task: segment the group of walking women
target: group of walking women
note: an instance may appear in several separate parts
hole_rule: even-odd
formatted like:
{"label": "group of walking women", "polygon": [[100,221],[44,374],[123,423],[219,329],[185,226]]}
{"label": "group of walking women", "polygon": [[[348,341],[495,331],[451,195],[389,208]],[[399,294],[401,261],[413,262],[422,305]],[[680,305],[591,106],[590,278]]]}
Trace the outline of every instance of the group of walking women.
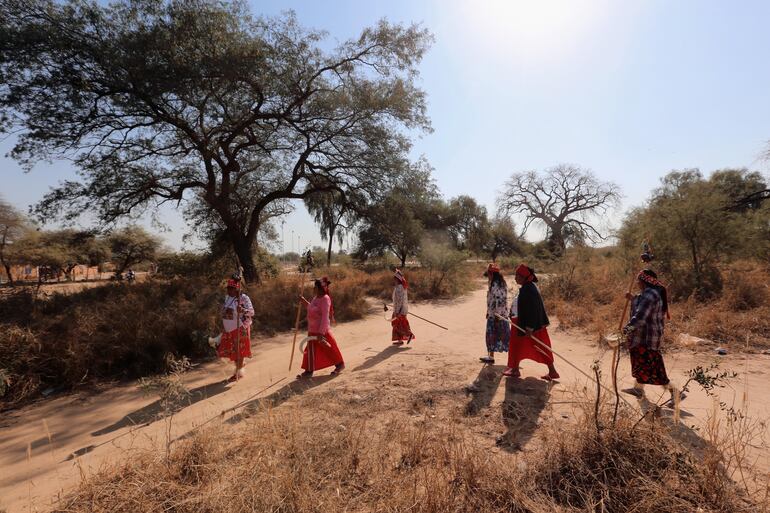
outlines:
{"label": "group of walking women", "polygon": [[[486,320],[486,355],[479,359],[486,364],[495,363],[495,353],[507,353],[507,366],[503,376],[517,378],[521,376],[519,364],[527,359],[546,365],[549,371],[541,379],[554,380],[560,377],[554,365],[554,356],[548,331],[549,321],[541,295],[536,283],[538,279],[533,269],[523,264],[516,267],[514,277],[519,290],[509,305],[507,283],[498,265],[492,262],[484,273],[488,280]],[[661,385],[671,393],[670,406],[679,399],[678,393],[668,378],[660,349],[668,306],[666,289],[651,269],[644,269],[637,275],[638,295],[628,294],[627,298],[631,303],[631,317],[623,329],[629,351],[635,386],[625,392],[640,397],[644,397],[644,385]],[[337,375],[345,369],[344,360],[330,328],[335,323],[333,302],[330,292],[331,281],[325,277],[314,282],[314,294],[311,300],[300,297],[307,310],[308,338],[304,350],[299,379],[311,378],[315,372],[333,366],[332,375]],[[235,363],[235,371],[228,381],[236,381],[243,376],[244,359],[251,357],[250,328],[254,311],[250,298],[241,291],[239,278],[235,277],[227,281],[227,292],[222,309],[223,333],[218,339],[217,352],[220,357],[228,358]],[[396,269],[393,278],[392,343],[397,346],[410,343],[414,338],[408,319],[408,281],[401,270]]]}
{"label": "group of walking women", "polygon": [[[345,369],[344,360],[330,328],[335,324],[333,300],[330,291],[331,282],[327,276],[314,281],[313,297],[309,300],[300,295],[300,301],[306,306],[308,332],[307,343],[304,349],[301,367],[305,371],[296,377],[302,379],[313,377],[314,372],[334,366],[331,375],[337,375]],[[234,382],[243,377],[244,358],[251,358],[250,328],[255,311],[248,295],[241,290],[241,281],[236,275],[227,281],[226,294],[221,311],[223,331],[219,337],[210,339],[219,357],[230,359],[235,365],[235,370],[227,382]],[[414,338],[407,316],[408,312],[408,282],[400,269],[394,271],[393,310],[391,321],[393,345],[409,344]]]}
{"label": "group of walking women", "polygon": [[484,274],[488,280],[486,323],[486,343],[487,355],[480,358],[483,363],[495,364],[495,353],[507,353],[507,369],[503,372],[504,376],[517,378],[521,376],[519,366],[522,360],[529,359],[546,365],[549,372],[541,377],[546,380],[554,380],[560,377],[554,366],[554,360],[547,328],[549,323],[542,298],[536,284],[538,279],[533,269],[523,264],[519,265],[515,270],[515,281],[520,287],[518,293],[508,306],[508,286],[497,264],[491,263]]}

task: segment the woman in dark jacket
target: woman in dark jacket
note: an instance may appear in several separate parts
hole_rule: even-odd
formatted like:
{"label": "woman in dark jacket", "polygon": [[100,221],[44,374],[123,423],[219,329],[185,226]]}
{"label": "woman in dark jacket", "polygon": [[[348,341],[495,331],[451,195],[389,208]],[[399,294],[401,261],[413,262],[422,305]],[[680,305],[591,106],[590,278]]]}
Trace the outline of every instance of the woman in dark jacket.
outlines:
{"label": "woman in dark jacket", "polygon": [[[509,345],[508,367],[502,375],[510,377],[520,377],[519,364],[521,360],[528,359],[547,365],[549,373],[541,378],[551,381],[560,377],[554,366],[553,354],[550,350],[551,344],[547,329],[549,322],[540,292],[534,282],[538,281],[533,269],[522,264],[517,267],[515,275],[516,283],[520,285],[519,297],[513,301],[511,312],[511,323],[518,325],[521,329],[511,329],[511,337]],[[546,348],[537,343],[534,338],[538,339]],[[516,310],[512,309],[515,304]]]}

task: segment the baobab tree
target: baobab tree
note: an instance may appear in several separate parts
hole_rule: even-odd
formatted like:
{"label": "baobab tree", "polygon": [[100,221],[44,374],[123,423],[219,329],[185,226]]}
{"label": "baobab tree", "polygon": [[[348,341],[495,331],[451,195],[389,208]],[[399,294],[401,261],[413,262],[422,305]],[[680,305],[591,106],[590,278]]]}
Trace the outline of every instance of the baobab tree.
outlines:
{"label": "baobab tree", "polygon": [[505,184],[504,189],[498,200],[498,207],[501,215],[521,214],[524,218],[522,236],[534,222],[542,223],[547,231],[546,239],[550,250],[558,255],[563,253],[570,238],[577,240],[588,240],[594,242],[605,239],[604,235],[600,232],[596,222],[598,215],[603,214],[618,205],[621,196],[619,187],[615,183],[599,181],[592,172],[573,165],[561,164],[539,173],[534,171],[514,174]]}
{"label": "baobab tree", "polygon": [[[373,201],[408,164],[411,132],[430,130],[424,92],[413,84],[418,65],[433,38],[424,28],[381,22],[327,51],[323,32],[301,28],[292,12],[275,18],[252,17],[245,2],[212,0],[118,0],[109,3],[74,0],[4,0],[0,8],[0,133],[20,133],[11,155],[29,169],[39,160],[68,159],[79,168],[80,179],[61,182],[34,209],[40,219],[74,220],[89,210],[105,225],[169,202],[182,208],[203,203],[219,220],[249,282],[258,280],[253,256],[265,211],[275,202],[304,198],[322,188],[355,191]],[[235,197],[238,190],[249,190],[248,213]]]}

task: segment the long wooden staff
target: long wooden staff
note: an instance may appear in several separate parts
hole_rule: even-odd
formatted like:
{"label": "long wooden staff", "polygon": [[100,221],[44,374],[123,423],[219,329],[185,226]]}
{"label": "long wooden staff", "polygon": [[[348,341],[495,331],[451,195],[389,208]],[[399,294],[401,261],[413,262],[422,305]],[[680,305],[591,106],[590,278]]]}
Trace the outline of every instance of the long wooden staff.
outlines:
{"label": "long wooden staff", "polygon": [[[593,376],[590,375],[572,363],[563,356],[556,352],[550,347],[539,339],[533,334],[529,336],[539,347],[539,350],[544,353],[548,352],[556,356],[560,357],[563,361],[588,378],[593,381],[596,381],[597,385],[603,388],[608,392],[612,392]],[[495,314],[498,319],[509,322],[511,326],[516,328],[523,332],[527,332],[515,323],[499,315]],[[622,398],[621,398],[628,406],[632,406],[629,402]]]}
{"label": "long wooden staff", "polygon": [[[615,403],[613,417],[613,424],[616,420],[620,396],[618,386],[617,372],[619,364],[620,355],[619,354],[620,338],[613,347],[611,370],[611,376],[613,384],[613,390],[615,398]],[[623,308],[618,327],[618,334],[622,333],[625,316],[629,306],[630,300],[629,296],[632,292],[634,284],[637,278],[635,273],[634,274],[629,285],[625,303]]]}
{"label": "long wooden staff", "polygon": [[[429,320],[411,312],[409,312],[408,315],[415,317],[433,325],[434,325],[448,331],[448,328]],[[392,306],[393,305],[384,304],[384,311],[388,312],[388,306]]]}
{"label": "long wooden staff", "polygon": [[[300,319],[301,317],[302,299],[298,299],[297,313],[296,314],[294,332],[293,340],[289,366],[289,371],[291,371],[296,344],[299,328]],[[304,283],[303,281],[304,277],[302,272],[299,272],[300,277],[299,284],[299,296],[301,297],[303,294]]]}

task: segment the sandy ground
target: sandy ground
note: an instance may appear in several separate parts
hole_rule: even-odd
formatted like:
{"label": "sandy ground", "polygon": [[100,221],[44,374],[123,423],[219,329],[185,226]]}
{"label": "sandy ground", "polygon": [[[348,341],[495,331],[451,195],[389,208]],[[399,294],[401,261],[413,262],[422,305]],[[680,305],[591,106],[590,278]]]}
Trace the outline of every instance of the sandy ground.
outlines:
{"label": "sandy ground", "polygon": [[[528,450],[536,436],[538,424],[546,414],[567,422],[577,414],[575,403],[585,390],[594,391],[589,379],[556,358],[562,378],[551,384],[538,379],[546,368],[532,362],[522,362],[522,380],[507,380],[500,375],[506,365],[502,354],[496,365],[482,366],[477,360],[484,352],[484,290],[479,290],[459,300],[414,305],[413,312],[450,328],[449,332],[413,318],[411,322],[418,339],[402,349],[390,346],[390,327],[378,309],[365,319],[336,326],[334,330],[348,367],[340,377],[330,378],[323,370],[309,383],[294,383],[300,360],[296,354],[292,371],[287,370],[292,338],[291,333],[256,341],[245,379],[228,388],[222,381],[233,371],[230,365],[222,361],[205,364],[186,374],[185,380],[192,393],[189,404],[169,418],[156,420],[161,408],[156,398],[144,396],[134,383],[53,399],[5,415],[0,421],[0,508],[10,513],[50,510],[57,498],[93,473],[142,449],[166,450],[166,441],[177,439],[207,421],[220,422],[240,413],[240,409],[220,416],[221,411],[258,397],[286,397],[312,389],[312,393],[324,394],[324,390],[360,392],[363,383],[376,386],[397,386],[398,375],[423,376],[426,382],[439,384],[451,394],[467,393],[466,415],[461,423],[488,442],[490,450]],[[761,420],[770,419],[770,395],[767,391],[770,356],[737,354],[718,357],[710,353],[676,352],[665,357],[671,379],[683,383],[685,370],[720,359],[721,367],[740,373],[732,386],[719,391],[721,401],[740,408],[747,400],[749,416]],[[560,331],[552,328],[553,349],[588,373],[594,360],[599,359],[603,365],[603,376],[609,376],[610,354],[585,335]],[[694,436],[714,409],[714,401],[699,390],[694,390],[682,405],[684,429]],[[757,442],[749,450],[765,471],[770,471],[770,450]],[[628,360],[624,358],[619,366],[623,389],[631,384]],[[519,410],[510,412],[512,403]]]}

